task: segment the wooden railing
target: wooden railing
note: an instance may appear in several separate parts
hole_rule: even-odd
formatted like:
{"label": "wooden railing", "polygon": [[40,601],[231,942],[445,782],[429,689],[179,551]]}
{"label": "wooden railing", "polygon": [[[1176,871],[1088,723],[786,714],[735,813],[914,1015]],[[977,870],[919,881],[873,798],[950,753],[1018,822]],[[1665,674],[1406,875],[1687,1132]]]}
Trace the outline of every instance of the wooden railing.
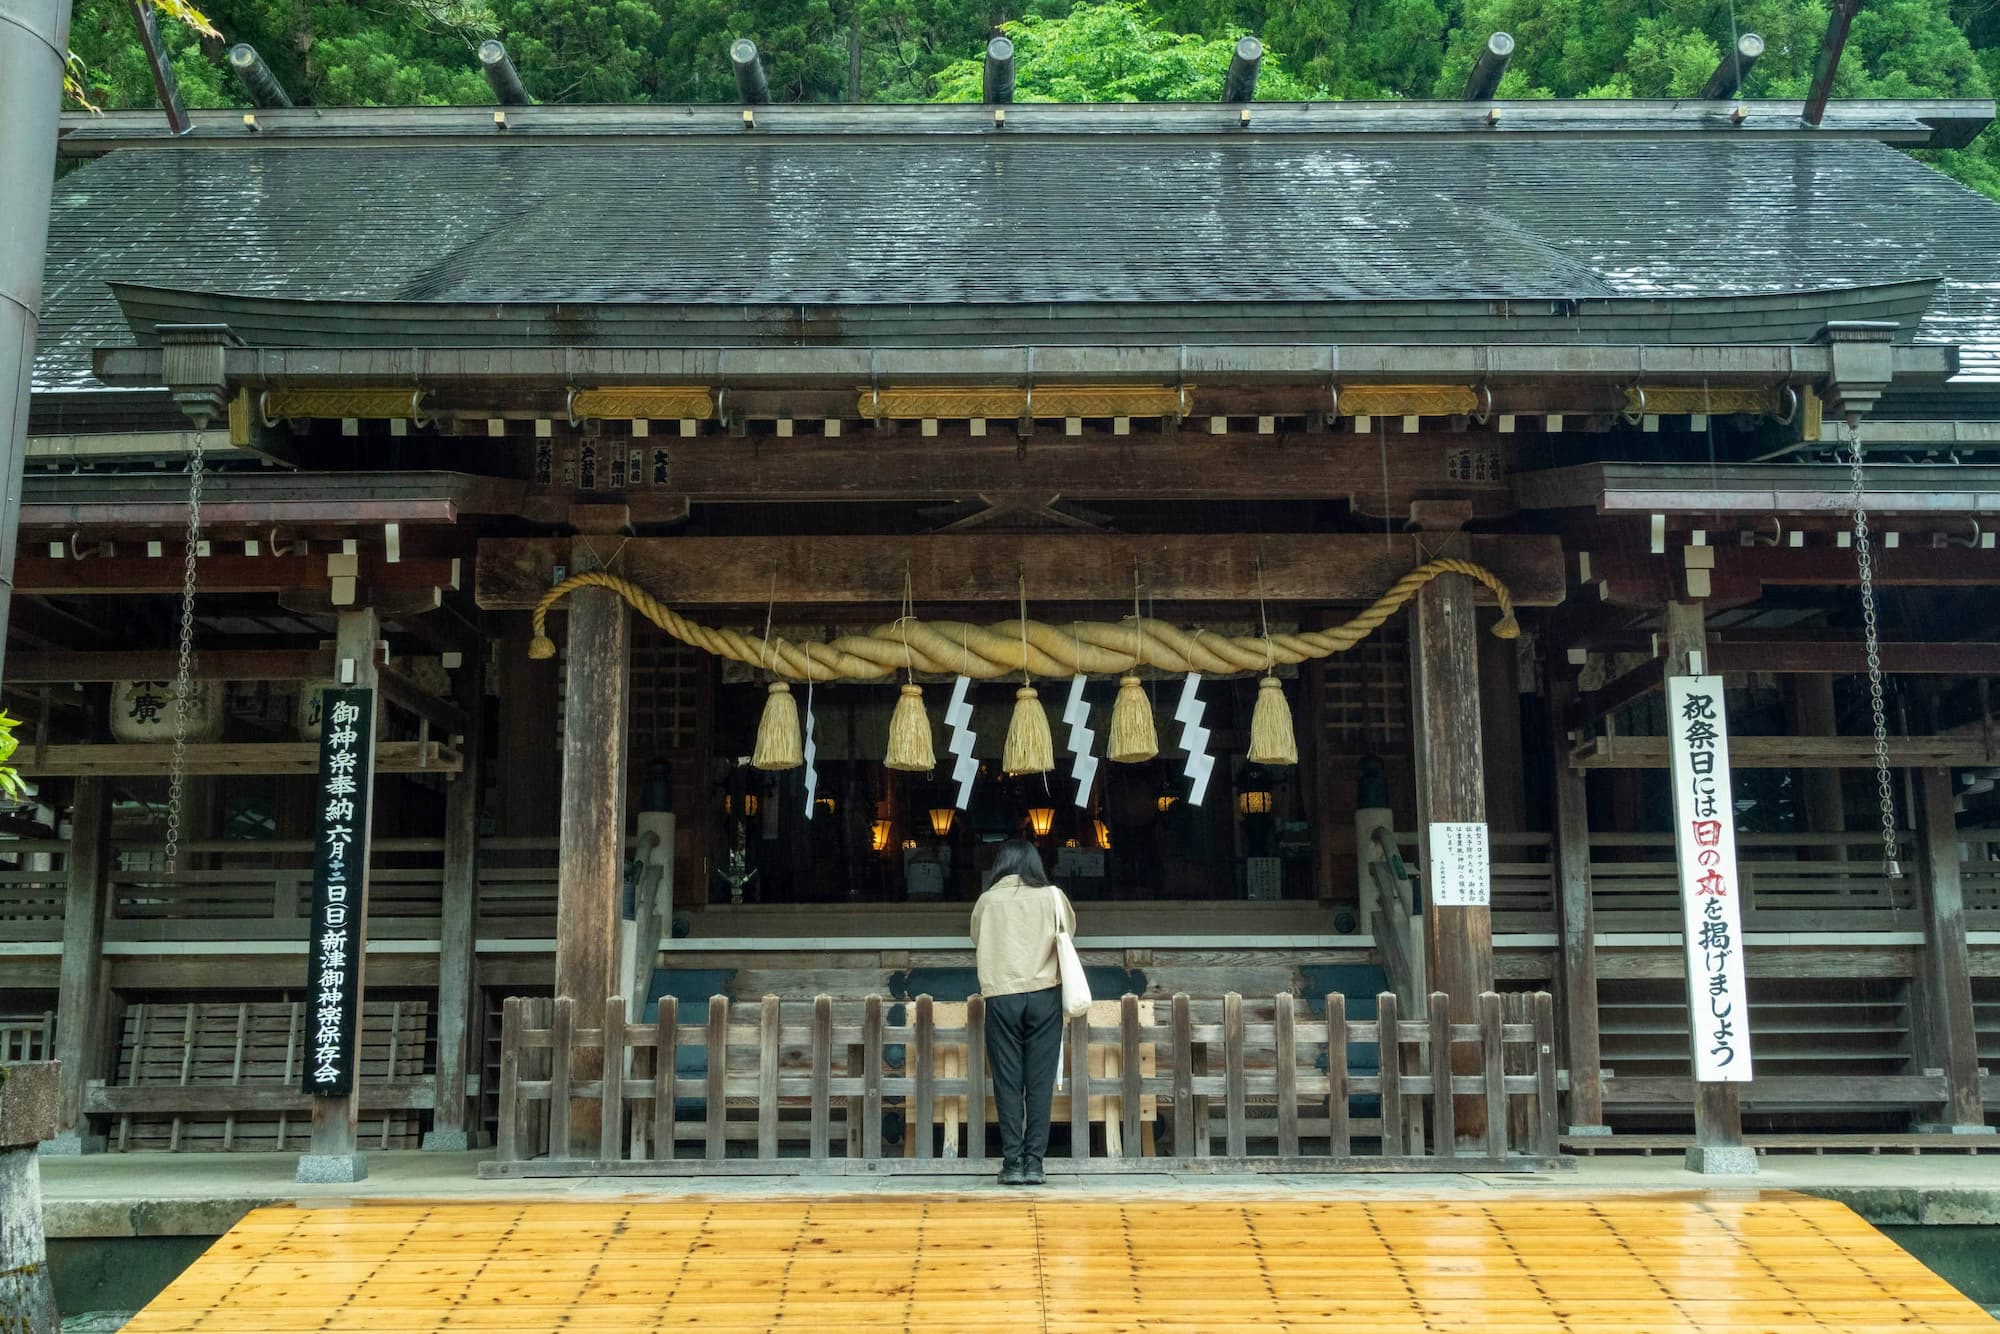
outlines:
{"label": "wooden railing", "polygon": [[[508,1000],[503,1014],[498,1145],[492,1175],[554,1175],[979,1171],[987,1164],[985,1116],[965,1117],[966,1099],[987,1102],[983,1001],[973,997],[946,1023],[929,997],[918,997],[903,1024],[887,1023],[883,998],[837,1003],[822,995],[806,1003],[767,998],[738,1009],[718,995],[696,1022],[683,1024],[671,997],[662,1001],[656,1023],[629,1024],[621,996],[608,999],[603,1027],[581,1027],[571,1000]],[[1548,994],[1479,997],[1477,1024],[1451,1024],[1444,994],[1431,994],[1425,1018],[1401,1020],[1394,993],[1382,993],[1375,1021],[1348,1021],[1342,995],[1325,996],[1322,1009],[1287,994],[1256,1004],[1233,993],[1216,1002],[1174,995],[1163,1020],[1148,1020],[1134,995],[1117,1002],[1116,1022],[1070,1021],[1066,1051],[1068,1095],[1085,1094],[1085,1116],[1072,1121],[1067,1156],[1050,1164],[1059,1171],[1207,1170],[1252,1171],[1534,1170],[1558,1163],[1553,1008]],[[1386,1043],[1415,1059],[1353,1060],[1361,1048]],[[905,1148],[898,1152],[884,1128],[889,1113],[901,1114]],[[1145,1133],[1155,1116],[1166,1123],[1167,1154]],[[1460,1117],[1484,1123],[1473,1144],[1459,1141]],[[1118,1130],[1094,1153],[1090,1125]]]}
{"label": "wooden railing", "polygon": [[68,841],[55,839],[0,840],[0,940],[61,940],[67,882]]}

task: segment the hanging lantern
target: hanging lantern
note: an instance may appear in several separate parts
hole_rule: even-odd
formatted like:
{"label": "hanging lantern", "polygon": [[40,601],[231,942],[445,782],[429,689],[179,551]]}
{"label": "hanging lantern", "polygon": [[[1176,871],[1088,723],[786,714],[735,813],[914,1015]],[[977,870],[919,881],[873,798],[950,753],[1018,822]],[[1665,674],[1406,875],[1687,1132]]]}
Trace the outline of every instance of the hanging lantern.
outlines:
{"label": "hanging lantern", "polygon": [[1267,790],[1250,790],[1239,793],[1238,804],[1239,812],[1245,816],[1269,814],[1273,810],[1274,794]]}
{"label": "hanging lantern", "polygon": [[934,834],[940,838],[947,837],[951,832],[957,811],[952,807],[933,808],[928,811],[929,821]]}
{"label": "hanging lantern", "polygon": [[1095,843],[1098,849],[1108,851],[1111,847],[1111,839],[1109,825],[1103,819],[1096,819],[1092,821]]}
{"label": "hanging lantern", "polygon": [[1053,825],[1054,811],[1051,807],[1034,807],[1027,812],[1029,826],[1036,838],[1046,838],[1050,833]]}
{"label": "hanging lantern", "polygon": [[[128,742],[172,742],[181,705],[176,698],[176,684],[172,681],[122,681],[113,683],[110,694],[110,728],[115,739]],[[215,741],[221,737],[225,714],[224,703],[225,683],[219,680],[191,680],[186,705],[185,740],[193,742]],[[316,720],[310,739],[317,739],[318,731]]]}
{"label": "hanging lantern", "polygon": [[871,849],[879,853],[888,850],[892,828],[891,821],[886,818],[880,818],[871,823]]}

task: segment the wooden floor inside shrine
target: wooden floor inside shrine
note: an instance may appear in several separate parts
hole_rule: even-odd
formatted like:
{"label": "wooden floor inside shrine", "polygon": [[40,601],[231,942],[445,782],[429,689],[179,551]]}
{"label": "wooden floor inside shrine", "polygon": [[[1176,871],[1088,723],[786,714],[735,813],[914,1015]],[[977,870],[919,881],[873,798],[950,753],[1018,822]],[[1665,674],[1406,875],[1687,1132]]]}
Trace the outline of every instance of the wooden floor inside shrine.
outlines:
{"label": "wooden floor inside shrine", "polygon": [[686,1327],[717,1334],[771,1330],[1260,1331],[1569,1331],[2000,1330],[1995,1321],[1841,1204],[1788,1194],[1331,1200],[1140,1195],[1121,1200],[994,1190],[990,1193],[929,1197],[603,1199],[283,1206],[254,1210],[125,1328],[127,1334],[323,1331],[587,1331],[604,1334]]}

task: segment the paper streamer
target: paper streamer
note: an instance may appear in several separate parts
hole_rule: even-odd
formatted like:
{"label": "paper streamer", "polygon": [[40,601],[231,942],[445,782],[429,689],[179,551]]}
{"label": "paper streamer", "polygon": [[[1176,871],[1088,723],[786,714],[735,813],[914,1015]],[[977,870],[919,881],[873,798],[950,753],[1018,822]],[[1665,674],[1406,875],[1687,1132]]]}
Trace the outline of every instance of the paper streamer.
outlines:
{"label": "paper streamer", "polygon": [[952,772],[953,780],[959,785],[955,806],[960,810],[968,810],[974,777],[978,771],[978,764],[972,755],[975,736],[970,727],[973,712],[966,696],[972,679],[961,674],[956,680],[944,718],[949,732],[947,751],[957,757]]}
{"label": "paper streamer", "polygon": [[812,688],[809,681],[803,723],[803,735],[802,754],[804,765],[804,816],[809,822],[813,817],[816,807],[816,794],[818,778],[816,767],[816,721],[813,706]]}
{"label": "paper streamer", "polygon": [[1092,751],[1096,735],[1088,725],[1089,707],[1084,698],[1085,677],[1080,674],[1074,677],[1062,718],[1070,728],[1067,743],[1075,758],[1071,775],[1077,785],[1075,805],[1087,808],[1098,762]]}
{"label": "paper streamer", "polygon": [[1211,732],[1201,724],[1206,705],[1196,694],[1200,676],[1191,672],[1185,677],[1183,689],[1173,717],[1182,724],[1180,746],[1186,754],[1186,774],[1190,783],[1189,802],[1197,807],[1201,804],[1214,767],[1214,760],[1207,750]]}

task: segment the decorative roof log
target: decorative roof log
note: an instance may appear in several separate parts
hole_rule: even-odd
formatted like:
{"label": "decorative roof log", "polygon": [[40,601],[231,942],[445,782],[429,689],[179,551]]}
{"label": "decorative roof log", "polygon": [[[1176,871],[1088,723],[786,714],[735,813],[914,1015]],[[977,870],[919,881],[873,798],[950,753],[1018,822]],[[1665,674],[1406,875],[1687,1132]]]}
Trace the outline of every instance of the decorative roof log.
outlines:
{"label": "decorative roof log", "polygon": [[1700,94],[1701,99],[1716,100],[1732,97],[1742,86],[1752,68],[1764,52],[1765,44],[1761,36],[1755,33],[1746,33],[1739,37],[1732,51],[1724,56]]}
{"label": "decorative roof log", "polygon": [[1819,54],[1815,62],[1813,78],[1802,117],[1805,124],[1816,127],[1822,122],[1853,17],[1858,8],[1859,0],[1833,0],[1827,27]]}
{"label": "decorative roof log", "polygon": [[1006,36],[995,36],[987,43],[982,82],[984,102],[992,105],[1009,104],[1014,100],[1015,81],[1014,45]]}
{"label": "decorative roof log", "polygon": [[171,133],[176,136],[188,135],[192,130],[193,125],[181,96],[173,67],[165,52],[153,6],[149,0],[128,0],[129,5],[161,105],[165,112]]}
{"label": "decorative roof log", "polygon": [[1250,103],[1254,100],[1263,51],[1262,43],[1256,36],[1246,35],[1236,41],[1226,78],[1222,101],[1228,104]]}
{"label": "decorative roof log", "polygon": [[510,106],[529,105],[531,100],[502,43],[496,39],[486,39],[480,43],[477,54],[483,72],[498,102]]}
{"label": "decorative roof log", "polygon": [[1483,47],[1470,73],[1462,95],[1462,101],[1487,101],[1495,97],[1515,47],[1515,41],[1508,32],[1496,31],[1490,35]]}
{"label": "decorative roof log", "polygon": [[771,100],[766,76],[756,44],[747,38],[739,38],[730,45],[730,56],[740,100],[746,105],[756,106],[769,104]]}
{"label": "decorative roof log", "polygon": [[252,44],[238,43],[231,47],[228,58],[232,69],[256,106],[260,108],[289,108],[294,105],[288,94]]}

